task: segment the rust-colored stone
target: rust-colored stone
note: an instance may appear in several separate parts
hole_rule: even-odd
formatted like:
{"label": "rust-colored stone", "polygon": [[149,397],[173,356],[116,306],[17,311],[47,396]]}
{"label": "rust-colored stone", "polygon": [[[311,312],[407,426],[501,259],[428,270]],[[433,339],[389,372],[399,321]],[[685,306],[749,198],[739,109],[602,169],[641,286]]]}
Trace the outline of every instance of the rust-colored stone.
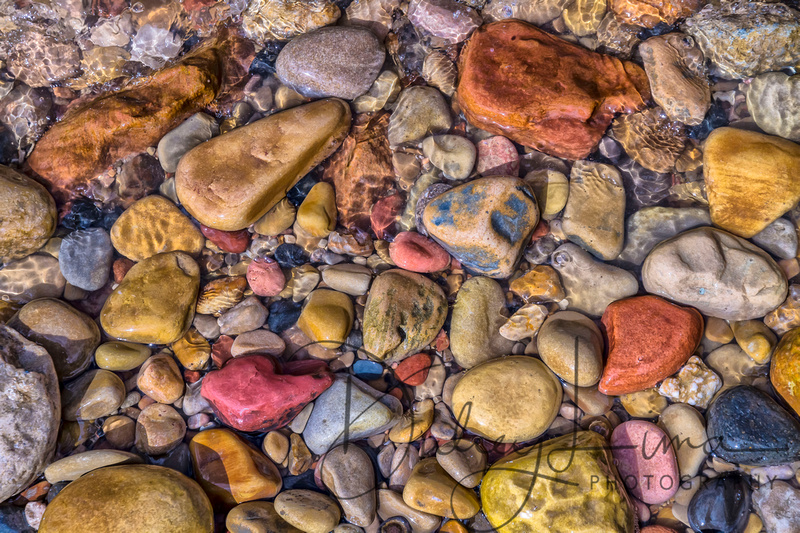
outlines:
{"label": "rust-colored stone", "polygon": [[555,156],[573,159],[584,159],[596,146],[616,113],[631,113],[644,108],[650,95],[648,81],[643,70],[636,64],[593,52],[555,37],[534,26],[518,20],[507,20],[485,25],[475,32],[460,56],[460,79],[457,94],[457,101],[469,122],[492,133],[505,136],[519,143]]}
{"label": "rust-colored stone", "polygon": [[703,4],[702,0],[610,0],[609,7],[616,15],[620,22],[641,26],[648,28],[653,28],[660,23],[671,25],[681,18],[685,18],[698,11]]}
{"label": "rust-colored stone", "polygon": [[800,366],[800,328],[794,328],[784,335],[773,353],[770,372],[770,379],[777,393],[782,397],[795,413],[800,413]]}
{"label": "rust-colored stone", "polygon": [[392,155],[387,136],[389,113],[382,112],[377,114],[360,114],[355,116],[351,132],[338,150],[325,164],[322,179],[333,184],[336,192],[336,202],[339,215],[339,223],[348,229],[357,228],[367,231],[370,227],[370,211],[375,202],[393,188],[395,177],[392,164]]}

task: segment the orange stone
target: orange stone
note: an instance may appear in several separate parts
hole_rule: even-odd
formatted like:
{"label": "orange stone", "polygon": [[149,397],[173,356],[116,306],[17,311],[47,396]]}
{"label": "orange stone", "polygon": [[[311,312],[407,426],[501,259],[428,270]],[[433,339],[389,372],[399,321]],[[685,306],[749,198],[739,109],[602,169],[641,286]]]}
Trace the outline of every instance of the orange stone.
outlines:
{"label": "orange stone", "polygon": [[431,364],[431,356],[425,353],[418,353],[407,358],[400,362],[395,370],[395,375],[399,381],[411,386],[419,386],[426,380]]}
{"label": "orange stone", "polygon": [[591,51],[558,38],[530,24],[517,20],[505,20],[483,26],[475,32],[460,55],[460,78],[457,93],[457,101],[469,122],[491,133],[505,136],[517,142],[554,156],[572,159],[583,159],[594,150],[616,113],[631,113],[645,108],[650,95],[648,80],[643,69],[635,64]]}
{"label": "orange stone", "polygon": [[699,10],[704,3],[700,0],[610,0],[610,8],[616,16],[618,21],[622,23],[652,28],[662,22],[668,25],[672,25],[679,19],[688,17]]}
{"label": "orange stone", "polygon": [[271,498],[277,495],[282,486],[282,480],[278,469],[264,454],[252,447],[239,436],[227,429],[211,429],[198,433],[192,440],[189,446],[196,478],[217,509],[229,509],[238,504],[249,501]]}
{"label": "orange stone", "polygon": [[770,379],[776,391],[796,413],[800,414],[800,327],[791,330],[783,336],[774,351],[771,362]]}
{"label": "orange stone", "polygon": [[678,306],[652,294],[615,301],[607,307],[601,319],[608,341],[608,355],[606,365],[598,388],[601,393],[608,395],[619,395],[637,392],[656,385],[660,381],[677,372],[698,347],[703,334],[704,327],[702,315],[694,308]]}
{"label": "orange stone", "polygon": [[563,300],[566,296],[558,272],[550,266],[544,265],[537,265],[520,277],[515,279],[510,283],[509,287],[512,292],[521,298],[527,303],[557,302]]}

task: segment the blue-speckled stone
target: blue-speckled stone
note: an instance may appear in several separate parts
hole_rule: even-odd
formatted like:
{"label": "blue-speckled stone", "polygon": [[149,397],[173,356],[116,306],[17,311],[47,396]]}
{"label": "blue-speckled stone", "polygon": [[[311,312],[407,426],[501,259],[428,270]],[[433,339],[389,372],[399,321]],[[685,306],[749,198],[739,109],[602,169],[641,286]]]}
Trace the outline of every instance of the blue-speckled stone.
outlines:
{"label": "blue-speckled stone", "polygon": [[449,190],[432,200],[423,212],[423,223],[428,234],[471,271],[494,278],[505,278],[511,275],[539,219],[539,210],[534,196],[528,185],[520,179],[512,177],[495,176],[477,179]]}
{"label": "blue-speckled stone", "polygon": [[363,380],[368,380],[366,381],[377,379],[381,377],[383,372],[383,366],[376,362],[365,360],[357,360],[353,366],[353,370],[357,377]]}

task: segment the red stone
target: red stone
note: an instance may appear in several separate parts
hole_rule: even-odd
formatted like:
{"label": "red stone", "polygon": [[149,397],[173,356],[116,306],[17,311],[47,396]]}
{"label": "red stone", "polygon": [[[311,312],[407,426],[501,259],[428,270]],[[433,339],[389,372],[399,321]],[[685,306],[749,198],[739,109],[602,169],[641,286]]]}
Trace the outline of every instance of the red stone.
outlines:
{"label": "red stone", "polygon": [[242,253],[247,250],[250,240],[250,235],[247,230],[231,231],[226,231],[210,228],[201,224],[200,229],[203,235],[223,251],[230,253]]}
{"label": "red stone", "polygon": [[222,334],[212,346],[211,358],[217,368],[221,368],[228,360],[232,358],[231,349],[234,340],[232,337]]}
{"label": "red stone", "polygon": [[198,381],[202,376],[202,375],[199,371],[195,371],[186,369],[185,368],[183,373],[184,379],[187,383],[194,383]]}
{"label": "red stone", "polygon": [[447,349],[450,345],[449,338],[445,330],[442,329],[434,340],[433,344],[437,352],[441,352]]}
{"label": "red stone", "polygon": [[432,363],[430,355],[423,353],[418,353],[407,358],[401,361],[395,369],[395,375],[399,381],[411,386],[419,386],[425,381]]}
{"label": "red stone", "polygon": [[450,257],[446,250],[434,241],[416,232],[403,232],[398,234],[389,246],[389,253],[392,260],[398,267],[409,271],[421,273],[428,273],[442,271],[450,264]]}
{"label": "red stone", "polygon": [[674,529],[659,525],[651,525],[643,528],[639,533],[678,533]]}
{"label": "red stone", "polygon": [[519,175],[520,159],[519,155],[515,146],[510,140],[502,136],[495,136],[484,140],[477,143],[477,172],[483,176],[496,175],[512,176],[516,177]]}
{"label": "red stone", "polygon": [[323,361],[305,361],[287,364],[287,374],[277,360],[270,356],[254,354],[233,358],[219,370],[208,373],[202,382],[201,395],[209,401],[215,413],[224,424],[241,431],[271,431],[285,426],[309,403],[315,399],[333,383],[333,375]]}
{"label": "red stone", "polygon": [[606,309],[601,319],[608,341],[608,358],[599,386],[600,392],[607,395],[620,395],[640,391],[654,386],[660,381],[678,371],[698,346],[702,337],[704,325],[702,316],[695,308],[677,306],[657,296],[645,295],[612,302]]}
{"label": "red stone", "polygon": [[396,232],[395,225],[405,205],[405,200],[402,194],[396,193],[389,196],[382,198],[375,203],[370,214],[370,219],[372,230],[379,239],[384,239],[388,236],[395,236]]}
{"label": "red stone", "polygon": [[132,260],[125,258],[117,258],[112,265],[113,277],[115,283],[119,284],[130,269],[135,264]]}
{"label": "red stone", "polygon": [[257,296],[268,297],[277,296],[283,289],[286,283],[285,276],[279,265],[274,259],[268,258],[253,260],[248,266],[246,274],[246,278],[250,287]]}
{"label": "red stone", "polygon": [[594,150],[616,113],[631,113],[645,108],[649,95],[649,85],[643,69],[633,63],[596,53],[558,38],[530,24],[516,20],[506,20],[484,25],[476,31],[463,49],[459,59],[459,83],[457,91],[457,102],[470,123],[494,134],[505,136],[518,143],[558,157],[577,159],[585,158]]}
{"label": "red stone", "polygon": [[531,241],[537,240],[543,237],[549,233],[550,227],[548,222],[544,220],[540,220],[537,225],[534,229],[533,233],[531,236]]}
{"label": "red stone", "polygon": [[21,493],[20,497],[24,498],[27,501],[36,501],[41,499],[45,497],[48,493],[51,487],[50,483],[46,481],[41,481],[31,486]]}

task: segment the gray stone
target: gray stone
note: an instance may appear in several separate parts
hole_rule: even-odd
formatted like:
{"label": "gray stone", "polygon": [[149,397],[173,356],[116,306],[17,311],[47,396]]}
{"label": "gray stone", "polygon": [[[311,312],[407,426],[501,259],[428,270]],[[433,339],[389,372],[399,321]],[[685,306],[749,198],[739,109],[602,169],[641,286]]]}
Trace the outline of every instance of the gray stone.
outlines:
{"label": "gray stone", "polygon": [[447,102],[441,92],[434,88],[423,86],[415,86],[404,89],[399,95],[396,107],[390,118],[388,128],[388,138],[391,145],[395,146],[411,142],[416,142],[432,134],[447,132],[452,126],[453,122]]}
{"label": "gray stone", "polygon": [[645,207],[635,212],[626,221],[626,239],[625,246],[615,262],[624,268],[631,268],[640,266],[644,261],[648,253],[660,242],[691,228],[712,224],[708,209],[697,207],[678,208],[658,207]]}
{"label": "gray stone", "polygon": [[172,173],[176,171],[180,158],[191,149],[219,134],[219,126],[215,118],[204,113],[196,113],[164,136],[157,145],[157,153],[160,164],[165,172]]}
{"label": "gray stone", "polygon": [[0,433],[3,437],[0,441],[0,501],[5,500],[25,488],[43,471],[54,451],[59,427],[61,410],[58,381],[52,359],[44,348],[27,340],[8,326],[0,326],[0,389],[2,396],[0,403]]}
{"label": "gray stone", "polygon": [[642,267],[642,279],[646,291],[685,305],[693,306],[705,315],[730,320],[747,320],[761,317],[783,303],[788,291],[788,283],[782,270],[768,254],[744,239],[711,227],[700,227],[683,233],[658,245],[650,252]]}
{"label": "gray stone", "polygon": [[14,261],[7,264],[0,270],[0,298],[9,301],[19,303],[25,303],[38,298],[51,297],[60,298],[64,292],[66,282],[60,270],[58,259],[50,255],[37,253],[20,260]]}
{"label": "gray stone", "polygon": [[756,123],[764,132],[782,137],[796,142],[800,142],[800,75],[789,76],[782,72],[770,72],[755,77],[749,85],[746,93],[747,103],[747,108]]}
{"label": "gray stone", "polygon": [[380,40],[366,28],[351,26],[323,27],[301,35],[291,41],[281,50],[276,61],[276,74],[280,81],[307,97],[315,98],[332,96],[351,100],[367,92],[377,77],[384,62],[385,52]]}
{"label": "gray stone", "polygon": [[201,394],[202,378],[195,383],[187,384],[183,398],[182,411],[188,417],[201,413],[206,413],[213,414],[213,410],[209,402]]}
{"label": "gray stone", "polygon": [[316,454],[323,454],[333,447],[344,442],[364,439],[385,431],[397,422],[402,414],[402,406],[396,398],[373,389],[356,378],[345,375],[336,375],[336,379],[332,385],[317,398],[307,424],[303,432],[303,439],[310,450]]}
{"label": "gray stone", "polygon": [[260,328],[266,321],[269,314],[267,308],[254,296],[250,296],[227,311],[218,319],[220,333],[224,335],[237,335]]}
{"label": "gray stone", "polygon": [[752,496],[754,506],[762,520],[767,533],[795,533],[800,530],[800,491],[783,481],[774,480],[766,483],[762,483]]}
{"label": "gray stone", "polygon": [[113,248],[109,234],[101,228],[91,228],[72,232],[62,240],[59,256],[59,267],[66,281],[72,285],[88,291],[94,291],[103,287],[109,279],[113,258]]}
{"label": "gray stone", "polygon": [[795,226],[788,220],[780,217],[763,230],[750,239],[760,247],[772,254],[782,259],[788,259],[796,257],[798,249],[798,239]]}

